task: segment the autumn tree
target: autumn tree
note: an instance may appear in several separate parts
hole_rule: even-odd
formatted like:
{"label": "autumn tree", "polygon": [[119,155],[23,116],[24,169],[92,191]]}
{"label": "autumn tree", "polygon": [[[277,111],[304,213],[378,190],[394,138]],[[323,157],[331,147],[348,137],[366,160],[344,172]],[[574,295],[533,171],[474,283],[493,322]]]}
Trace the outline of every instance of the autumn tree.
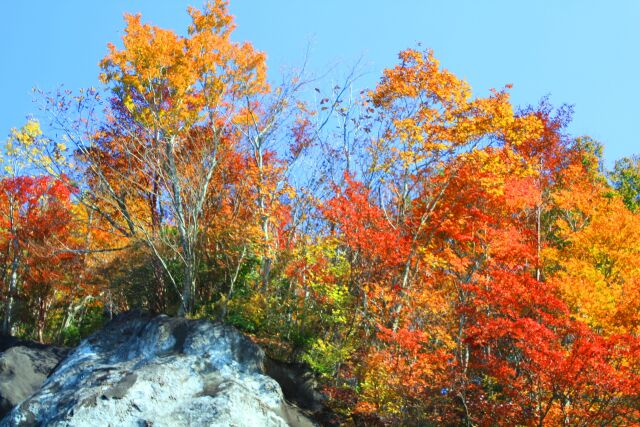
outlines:
{"label": "autumn tree", "polygon": [[[91,115],[101,104],[96,91],[89,91],[73,100],[57,97],[45,98],[46,106],[62,138],[71,143],[70,152],[61,154],[65,161],[75,154],[75,176],[88,182],[80,188],[79,199],[97,213],[107,225],[120,234],[145,241],[175,288],[180,287],[180,314],[192,312],[198,259],[197,253],[203,215],[213,176],[219,165],[219,156],[225,145],[234,144],[238,137],[233,125],[247,98],[266,91],[264,56],[246,43],[242,44],[229,40],[234,26],[225,1],[206,3],[202,11],[190,7],[192,22],[186,37],[141,22],[140,16],[128,15],[122,50],[110,44],[110,52],[101,63],[103,80],[112,92],[105,113],[106,123]],[[168,247],[182,264],[181,278],[175,277],[162,253]],[[41,164],[57,163],[53,173],[64,173],[69,165],[51,161],[49,145],[42,149]],[[161,231],[169,222],[178,231],[176,242]],[[85,112],[88,116],[69,117],[70,105],[78,103],[77,111]]]}
{"label": "autumn tree", "polygon": [[[546,260],[552,273],[552,279],[560,289],[565,300],[575,315],[602,335],[625,334],[637,335],[639,323],[637,302],[640,295],[639,278],[640,271],[635,261],[638,255],[638,249],[635,243],[639,237],[640,218],[633,210],[634,202],[628,191],[631,187],[619,187],[620,193],[613,192],[603,175],[592,175],[586,169],[570,185],[552,194],[555,208],[558,212],[554,223],[557,242],[545,251]],[[627,174],[627,184],[632,183],[632,177]],[[621,161],[616,170],[622,174]],[[587,158],[594,156],[585,151]]]}
{"label": "autumn tree", "polygon": [[66,244],[71,244],[71,219],[69,189],[65,183],[44,177],[19,176],[0,180],[0,192],[2,260],[2,276],[4,280],[4,302],[2,334],[11,335],[14,322],[15,300],[19,299],[30,308],[36,319],[37,337],[42,341],[46,318],[49,313],[54,291],[60,288],[72,271],[77,270],[75,254],[59,250]]}
{"label": "autumn tree", "polygon": [[267,84],[265,54],[231,39],[234,27],[227,0],[214,0],[201,9],[189,8],[191,23],[185,35],[143,23],[140,15],[125,15],[126,26],[121,45],[111,45],[100,65],[104,90],[62,91],[41,96],[49,119],[46,136],[34,119],[13,133],[6,150],[6,174],[0,181],[0,271],[3,288],[3,332],[10,333],[18,315],[43,341],[48,324],[56,323],[59,335],[72,324],[78,308],[94,296],[87,289],[94,283],[108,311],[141,307],[225,321],[251,332],[274,357],[306,363],[318,374],[337,413],[358,423],[398,425],[626,425],[640,422],[639,267],[638,158],[621,159],[609,174],[603,168],[602,145],[589,137],[572,138],[567,131],[571,108],[554,108],[544,98],[540,105],[518,109],[511,104],[509,86],[474,97],[470,85],[442,67],[430,50],[405,49],[372,90],[355,90],[356,67],[328,91],[300,70],[285,77],[280,85]]}
{"label": "autumn tree", "polygon": [[[347,177],[347,187],[324,205],[323,210],[352,262],[352,293],[357,296],[365,317],[370,319],[369,340],[388,327],[390,334],[383,334],[386,340],[401,333],[407,340],[413,333],[418,343],[437,342],[439,346],[426,346],[424,355],[441,353],[440,363],[446,361],[446,350],[453,342],[445,318],[451,315],[451,305],[447,310],[447,291],[439,286],[435,272],[445,260],[438,247],[439,229],[448,218],[443,216],[452,205],[442,204],[450,186],[456,181],[460,167],[455,160],[466,153],[472,153],[506,136],[518,143],[529,132],[535,132],[541,127],[533,115],[515,115],[505,92],[495,92],[488,98],[472,99],[468,85],[440,67],[431,53],[408,50],[400,54],[401,64],[387,71],[372,96],[372,104],[381,112],[375,118],[383,127],[368,149],[372,152],[369,168],[374,178],[367,187]],[[428,338],[421,329],[427,319],[443,323],[431,326]],[[375,406],[368,410],[400,412],[406,409]],[[433,358],[430,363],[434,369],[438,365]]]}
{"label": "autumn tree", "polygon": [[[613,404],[610,393],[618,389],[625,397],[610,416],[618,420],[627,419],[636,381],[617,383],[629,375],[622,359],[634,360],[633,343],[626,350],[580,321],[569,320],[571,307],[563,297],[558,265],[548,264],[547,249],[550,245],[566,252],[568,240],[562,236],[560,225],[565,211],[559,204],[558,194],[571,194],[585,181],[602,185],[596,146],[585,139],[572,141],[563,133],[570,112],[560,109],[556,114],[545,101],[538,107],[513,112],[506,92],[496,92],[491,98],[470,100],[467,86],[445,71],[440,71],[434,57],[407,50],[401,56],[401,65],[387,72],[373,95],[373,105],[382,111],[374,120],[384,128],[372,140],[371,175],[363,174],[366,185],[347,174],[344,187],[321,206],[332,236],[340,243],[350,264],[348,284],[359,314],[361,344],[354,357],[342,365],[345,377],[356,377],[360,383],[354,405],[357,413],[396,424],[418,419],[424,422],[482,424],[497,420],[519,424],[568,423],[599,419],[598,415],[582,412],[581,404],[602,408]],[[602,371],[612,379],[598,391],[586,389]],[[589,362],[577,371],[574,365],[582,352]],[[579,190],[586,200],[593,200],[587,187]],[[547,372],[554,363],[559,370]],[[630,250],[629,241],[619,243]],[[535,338],[524,331],[535,331]]]}

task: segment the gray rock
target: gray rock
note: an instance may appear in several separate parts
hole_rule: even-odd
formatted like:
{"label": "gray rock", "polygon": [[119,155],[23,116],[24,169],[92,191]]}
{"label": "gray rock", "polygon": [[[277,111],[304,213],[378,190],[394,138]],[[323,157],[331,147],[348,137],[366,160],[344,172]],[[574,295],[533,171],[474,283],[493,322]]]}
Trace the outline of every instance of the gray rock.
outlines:
{"label": "gray rock", "polygon": [[67,351],[66,349],[13,340],[11,343],[3,343],[4,350],[0,355],[0,417],[4,416],[15,406],[37,391],[50,373],[65,355]]}
{"label": "gray rock", "polygon": [[39,391],[19,405],[0,422],[0,426],[50,425],[57,426],[310,426],[315,425],[301,411],[287,403],[277,382],[264,374],[264,351],[232,327],[211,322],[170,318],[166,316],[153,317],[137,314],[126,314],[108,324],[104,329],[83,341],[54,371]]}

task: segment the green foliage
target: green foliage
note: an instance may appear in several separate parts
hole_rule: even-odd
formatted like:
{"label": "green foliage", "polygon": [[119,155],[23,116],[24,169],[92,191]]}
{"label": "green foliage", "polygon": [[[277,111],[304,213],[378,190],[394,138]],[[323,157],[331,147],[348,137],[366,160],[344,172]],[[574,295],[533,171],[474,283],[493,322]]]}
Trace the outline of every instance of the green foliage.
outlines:
{"label": "green foliage", "polygon": [[234,308],[227,314],[226,321],[229,324],[234,326],[243,331],[251,333],[255,333],[259,327],[260,319],[255,316],[252,316],[252,313],[241,309]]}
{"label": "green foliage", "polygon": [[308,363],[313,370],[328,378],[333,377],[336,373],[340,365],[347,359],[354,349],[350,346],[345,346],[318,338],[302,356],[302,360]]}
{"label": "green foliage", "polygon": [[61,331],[58,341],[62,344],[68,346],[75,346],[83,339],[102,327],[107,319],[104,318],[103,306],[94,304],[85,307],[80,310],[79,316],[77,319],[73,319],[68,326]]}
{"label": "green foliage", "polygon": [[614,168],[609,175],[611,181],[615,189],[621,196],[626,206],[633,212],[637,212],[640,205],[640,156],[633,156],[620,159],[615,162]]}
{"label": "green foliage", "polygon": [[587,136],[575,138],[574,143],[575,147],[582,153],[582,164],[584,167],[586,172],[597,180],[604,180],[604,165],[603,158],[604,146],[599,142]]}
{"label": "green foliage", "polygon": [[69,346],[73,346],[77,345],[80,341],[82,336],[81,337],[80,329],[75,325],[70,325],[62,331],[60,340],[63,345]]}

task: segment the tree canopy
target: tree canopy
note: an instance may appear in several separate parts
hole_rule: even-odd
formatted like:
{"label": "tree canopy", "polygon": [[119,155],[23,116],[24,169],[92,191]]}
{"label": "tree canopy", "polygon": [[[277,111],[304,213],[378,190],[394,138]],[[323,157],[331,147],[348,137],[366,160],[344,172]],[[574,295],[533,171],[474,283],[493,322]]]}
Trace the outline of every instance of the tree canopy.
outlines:
{"label": "tree canopy", "polygon": [[389,425],[633,425],[640,422],[640,164],[635,156],[619,160],[611,171],[604,170],[599,142],[566,133],[571,109],[547,103],[518,108],[511,103],[508,86],[474,97],[469,84],[441,66],[431,50],[401,50],[396,67],[385,70],[375,88],[358,90],[355,69],[338,85],[310,77],[302,67],[279,79],[267,76],[265,53],[233,40],[234,23],[226,0],[216,0],[188,10],[192,22],[184,35],[143,23],[141,15],[126,15],[124,36],[100,62],[102,88],[39,93],[43,115],[12,131],[3,150],[4,171],[0,181],[0,262],[3,332],[49,342],[75,343],[112,314],[138,307],[157,313],[217,319],[235,325],[264,345],[272,357],[305,363],[318,375],[334,411],[342,421]]}

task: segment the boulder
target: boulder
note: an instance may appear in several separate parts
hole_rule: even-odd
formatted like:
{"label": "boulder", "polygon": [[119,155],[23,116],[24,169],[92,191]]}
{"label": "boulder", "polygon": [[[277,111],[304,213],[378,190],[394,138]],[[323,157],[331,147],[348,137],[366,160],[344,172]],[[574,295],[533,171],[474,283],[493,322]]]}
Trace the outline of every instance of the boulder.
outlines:
{"label": "boulder", "polygon": [[190,320],[160,316],[154,317],[138,313],[128,313],[118,317],[98,332],[86,339],[63,360],[38,391],[15,408],[0,422],[0,426],[50,425],[59,426],[310,426],[316,425],[296,407],[288,404],[277,381],[265,374],[265,356],[263,350],[233,327],[202,320]]}
{"label": "boulder", "polygon": [[47,377],[69,350],[64,348],[41,345],[33,342],[20,341],[11,337],[4,337],[0,342],[0,388],[0,419],[15,406],[37,391],[42,385]]}

